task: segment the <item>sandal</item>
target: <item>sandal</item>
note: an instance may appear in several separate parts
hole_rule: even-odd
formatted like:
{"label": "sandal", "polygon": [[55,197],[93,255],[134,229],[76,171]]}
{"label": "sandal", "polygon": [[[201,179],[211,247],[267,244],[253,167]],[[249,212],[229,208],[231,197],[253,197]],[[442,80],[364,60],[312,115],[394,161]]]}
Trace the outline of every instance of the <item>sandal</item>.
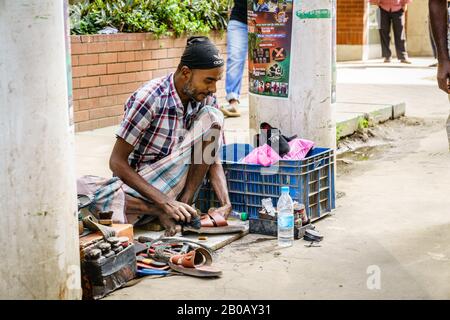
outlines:
{"label": "sandal", "polygon": [[188,226],[183,228],[182,232],[184,233],[186,231],[193,232],[201,234],[216,234],[237,233],[245,231],[245,226],[241,225],[228,225],[227,220],[223,216],[216,212],[214,212],[215,208],[211,208],[207,214],[202,215],[201,220],[201,228],[197,229]]}
{"label": "sandal", "polygon": [[168,263],[172,270],[188,275],[200,277],[216,277],[222,275],[222,271],[212,266],[212,257],[208,250],[206,250],[203,248],[197,248],[187,253],[180,255],[175,255],[171,257]]}

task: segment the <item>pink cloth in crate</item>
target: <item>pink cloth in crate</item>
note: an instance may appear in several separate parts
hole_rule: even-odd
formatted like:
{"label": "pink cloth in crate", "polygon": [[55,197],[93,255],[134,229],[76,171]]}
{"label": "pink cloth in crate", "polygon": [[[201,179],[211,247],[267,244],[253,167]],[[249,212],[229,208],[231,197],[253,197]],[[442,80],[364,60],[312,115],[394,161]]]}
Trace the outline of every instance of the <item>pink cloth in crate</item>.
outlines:
{"label": "pink cloth in crate", "polygon": [[242,160],[243,163],[250,164],[258,164],[264,166],[268,166],[272,165],[276,163],[280,160],[300,160],[304,159],[306,155],[314,145],[314,142],[308,140],[302,139],[295,139],[289,142],[290,148],[290,152],[282,158],[267,144],[254,149]]}

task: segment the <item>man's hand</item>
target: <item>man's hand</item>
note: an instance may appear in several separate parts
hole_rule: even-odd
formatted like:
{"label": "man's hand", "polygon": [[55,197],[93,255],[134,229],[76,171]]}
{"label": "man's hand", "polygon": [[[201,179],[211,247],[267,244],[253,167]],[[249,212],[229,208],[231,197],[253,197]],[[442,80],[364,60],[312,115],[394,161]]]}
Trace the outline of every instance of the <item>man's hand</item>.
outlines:
{"label": "man's hand", "polygon": [[450,60],[445,60],[443,61],[439,61],[437,75],[437,79],[439,88],[448,94],[450,93],[450,64]]}
{"label": "man's hand", "polygon": [[169,216],[176,221],[186,222],[188,223],[190,222],[192,217],[196,217],[198,215],[197,214],[196,210],[192,208],[192,207],[185,203],[173,200],[169,201],[162,206],[163,211]]}

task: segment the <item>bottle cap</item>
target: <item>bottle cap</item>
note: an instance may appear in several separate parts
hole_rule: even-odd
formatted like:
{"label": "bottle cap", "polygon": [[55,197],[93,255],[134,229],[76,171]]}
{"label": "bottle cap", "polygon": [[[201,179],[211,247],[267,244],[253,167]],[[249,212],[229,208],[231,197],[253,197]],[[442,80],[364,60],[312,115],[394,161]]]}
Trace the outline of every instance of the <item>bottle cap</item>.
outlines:
{"label": "bottle cap", "polygon": [[242,221],[246,221],[248,218],[248,214],[246,212],[242,212],[240,215],[240,217]]}
{"label": "bottle cap", "polygon": [[289,193],[289,187],[288,186],[285,186],[281,187],[281,193]]}

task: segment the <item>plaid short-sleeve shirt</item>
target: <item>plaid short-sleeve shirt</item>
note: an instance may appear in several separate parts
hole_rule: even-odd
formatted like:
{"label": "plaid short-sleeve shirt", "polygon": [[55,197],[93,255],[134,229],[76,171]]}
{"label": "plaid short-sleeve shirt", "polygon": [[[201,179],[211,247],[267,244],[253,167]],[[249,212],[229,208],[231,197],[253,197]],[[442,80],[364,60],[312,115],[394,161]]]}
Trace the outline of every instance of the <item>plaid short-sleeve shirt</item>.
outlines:
{"label": "plaid short-sleeve shirt", "polygon": [[169,75],[155,79],[148,82],[132,94],[125,104],[125,114],[116,135],[135,147],[129,158],[129,162],[130,166],[136,169],[140,168],[142,164],[151,164],[165,157],[170,154],[175,146],[182,141],[185,130],[189,129],[198,111],[205,105],[209,105],[218,108],[216,97],[210,96],[200,102],[191,101],[187,107],[186,113],[184,115],[184,107],[174,85],[173,73]]}

